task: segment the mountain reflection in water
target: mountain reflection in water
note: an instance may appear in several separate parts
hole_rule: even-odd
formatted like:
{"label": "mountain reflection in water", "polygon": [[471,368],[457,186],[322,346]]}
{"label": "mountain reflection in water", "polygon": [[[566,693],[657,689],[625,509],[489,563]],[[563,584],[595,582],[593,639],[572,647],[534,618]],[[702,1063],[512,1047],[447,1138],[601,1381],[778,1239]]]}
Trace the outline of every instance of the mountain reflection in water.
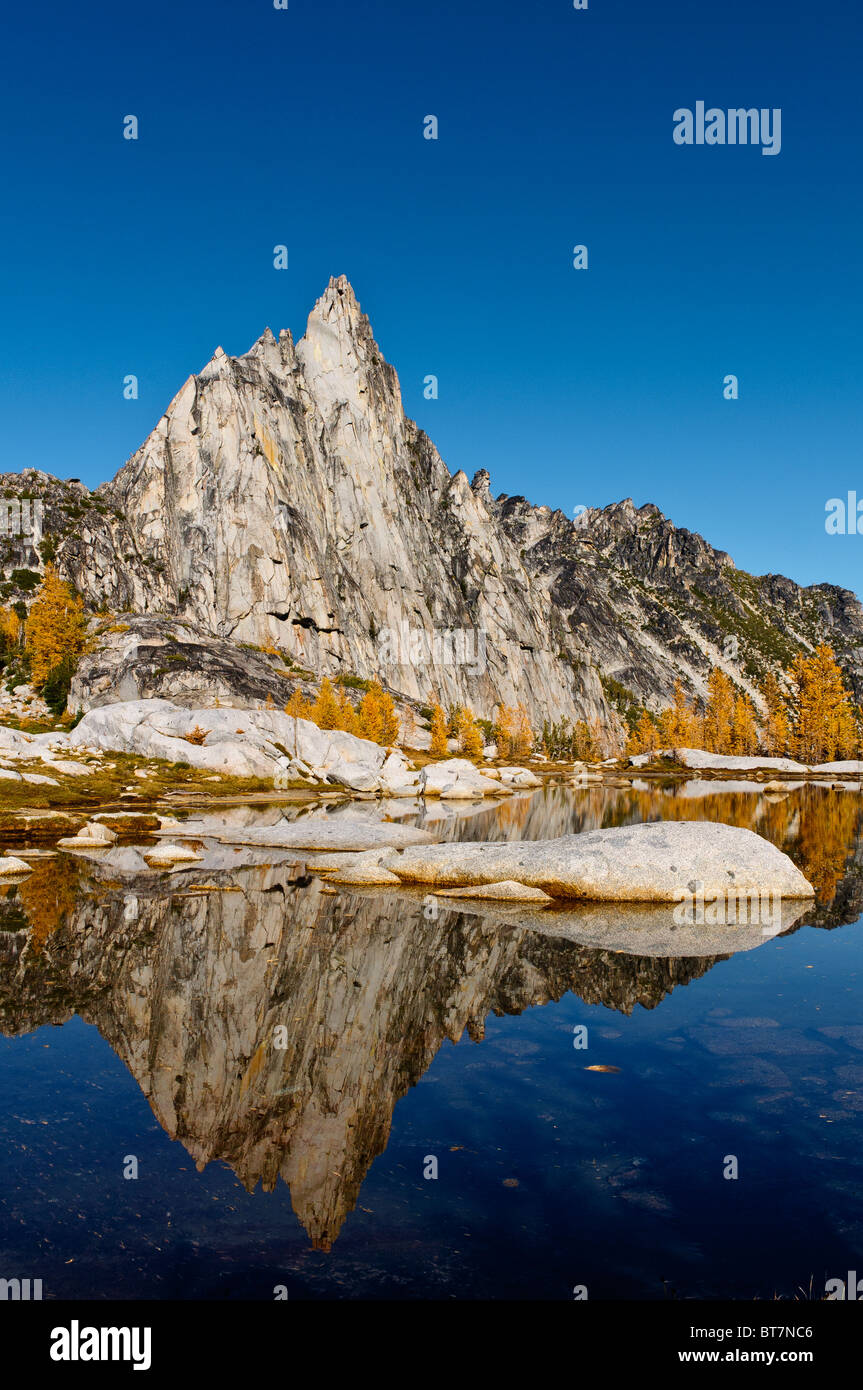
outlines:
{"label": "mountain reflection in water", "polygon": [[[248,1190],[288,1185],[294,1210],[316,1249],[329,1250],[357,1199],[371,1163],[387,1146],[395,1103],[421,1080],[445,1040],[483,1039],[487,1016],[515,1015],[573,992],[581,1001],[631,1015],[636,1005],[654,1011],[679,986],[700,979],[737,949],[758,949],[758,935],[723,938],[718,951],[694,929],[680,934],[680,956],[659,947],[649,910],[584,907],[578,911],[470,910],[442,905],[432,915],[419,892],[333,892],[305,873],[302,861],[209,874],[155,874],[124,877],[89,862],[61,856],[37,861],[30,879],[0,892],[0,1030],[10,1038],[78,1016],[96,1027],[128,1068],[167,1135],[181,1142],[200,1170],[215,1159],[227,1163]],[[717,783],[691,783],[678,789],[578,791],[555,786],[487,807],[398,806],[400,817],[437,827],[446,839],[533,839],[657,818],[723,821],[756,830],[790,854],[819,891],[815,906],[800,905],[782,925],[835,927],[860,916],[860,795],[816,786],[797,787],[781,800],[750,790],[719,790]]]}

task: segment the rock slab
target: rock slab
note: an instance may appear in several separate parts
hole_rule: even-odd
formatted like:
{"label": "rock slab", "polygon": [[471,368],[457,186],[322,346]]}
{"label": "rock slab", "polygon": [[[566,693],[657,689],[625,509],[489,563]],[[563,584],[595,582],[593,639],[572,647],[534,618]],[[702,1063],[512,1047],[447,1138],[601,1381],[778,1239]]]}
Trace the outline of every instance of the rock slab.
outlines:
{"label": "rock slab", "polygon": [[655,822],[531,842],[453,843],[410,847],[382,858],[381,863],[405,882],[444,888],[476,886],[512,881],[541,890],[553,898],[642,902],[675,902],[686,894],[702,893],[706,899],[729,893],[771,893],[789,899],[814,897],[814,889],[788,856],[760,836],[747,829],[706,822]]}

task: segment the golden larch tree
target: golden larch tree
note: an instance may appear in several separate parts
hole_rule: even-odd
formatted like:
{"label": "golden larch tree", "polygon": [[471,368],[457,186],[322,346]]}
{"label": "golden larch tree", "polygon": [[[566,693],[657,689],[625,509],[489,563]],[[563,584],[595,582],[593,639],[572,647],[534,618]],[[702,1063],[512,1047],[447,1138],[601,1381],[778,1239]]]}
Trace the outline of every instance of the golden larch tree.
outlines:
{"label": "golden larch tree", "polygon": [[359,735],[360,729],[360,722],[353,704],[345,689],[341,689],[337,695],[338,715],[338,723],[336,727],[340,730],[355,735]]}
{"label": "golden larch tree", "polygon": [[329,679],[324,676],[312,710],[312,718],[319,727],[325,730],[333,730],[339,727],[340,712],[339,703]]}
{"label": "golden larch tree", "polygon": [[634,755],[656,751],[660,746],[660,734],[655,722],[647,710],[643,709],[636,724],[635,728],[631,731],[627,740],[626,751],[628,755]]}
{"label": "golden larch tree", "polygon": [[431,743],[429,752],[434,759],[445,758],[448,754],[447,731],[447,721],[445,712],[440,704],[435,704],[432,709],[430,724]]}
{"label": "golden larch tree", "polygon": [[483,740],[482,731],[476,723],[471,710],[467,708],[461,711],[458,734],[460,750],[466,758],[477,759],[482,757],[483,747]]}
{"label": "golden larch tree", "polygon": [[659,720],[659,734],[662,745],[672,747],[687,747],[698,746],[700,739],[699,719],[687,696],[682,682],[679,678],[675,680],[672,705],[660,713]]}
{"label": "golden larch tree", "polygon": [[506,704],[501,704],[494,727],[494,734],[499,758],[508,759],[512,756],[512,748],[514,739],[516,711]]}
{"label": "golden larch tree", "polygon": [[516,707],[510,756],[517,759],[525,758],[532,752],[534,744],[534,734],[527,711],[520,701]]}
{"label": "golden larch tree", "polygon": [[708,699],[703,721],[703,746],[709,752],[729,754],[732,750],[733,736],[734,689],[729,678],[721,668],[715,667],[711,671],[708,681]]}
{"label": "golden larch tree", "polygon": [[838,754],[845,757],[856,751],[858,740],[857,720],[849,691],[845,688],[843,676],[832,649],[826,644],[820,644],[812,655],[805,657],[799,653],[788,673],[794,689],[791,745],[795,756],[805,762],[812,763],[834,760]]}
{"label": "golden larch tree", "polygon": [[400,722],[391,695],[378,685],[378,695],[380,714],[380,733],[379,742],[386,747],[397,743],[400,732]]}
{"label": "golden larch tree", "polygon": [[758,731],[753,704],[746,695],[738,694],[734,700],[732,738],[732,753],[739,756],[753,756],[758,750]]}
{"label": "golden larch tree", "polygon": [[41,686],[52,671],[63,663],[77,657],[83,647],[85,635],[85,622],[83,601],[70,585],[61,580],[53,566],[49,564],[28,615],[25,632],[25,649],[29,657],[31,677],[34,685]]}
{"label": "golden larch tree", "polygon": [[285,713],[290,716],[308,720],[312,720],[312,706],[305,698],[300,688],[296,687],[293,691],[290,699],[285,706]]}
{"label": "golden larch tree", "polygon": [[789,753],[791,732],[787,700],[777,676],[772,671],[767,673],[761,686],[761,693],[766,706],[766,715],[764,721],[761,740],[765,751],[769,756],[783,756]]}

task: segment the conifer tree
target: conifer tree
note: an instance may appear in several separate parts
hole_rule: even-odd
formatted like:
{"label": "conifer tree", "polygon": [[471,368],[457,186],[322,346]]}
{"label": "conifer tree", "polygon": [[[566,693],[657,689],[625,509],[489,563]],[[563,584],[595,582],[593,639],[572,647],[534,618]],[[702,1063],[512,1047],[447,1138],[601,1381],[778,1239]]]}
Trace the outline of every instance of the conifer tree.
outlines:
{"label": "conifer tree", "polygon": [[360,725],[356,710],[345,689],[341,689],[337,695],[338,713],[338,723],[336,727],[340,730],[355,735],[359,735]]}
{"label": "conifer tree", "polygon": [[377,682],[373,682],[366,691],[360,703],[358,714],[360,730],[360,736],[376,743],[382,743],[383,726],[382,689]]}
{"label": "conifer tree", "polygon": [[400,731],[400,722],[392,698],[389,693],[383,690],[381,686],[377,684],[378,698],[380,714],[380,731],[379,742],[386,747],[397,743]]}
{"label": "conifer tree", "polygon": [[499,757],[504,760],[511,758],[515,731],[515,711],[505,704],[501,704],[494,728],[494,734]]}
{"label": "conifer tree", "polygon": [[68,584],[61,580],[53,566],[49,564],[28,615],[25,633],[25,649],[29,656],[31,677],[35,686],[42,686],[52,671],[77,657],[83,647],[85,632],[83,601]]}
{"label": "conifer tree", "polygon": [[308,720],[312,720],[312,707],[308,701],[304,698],[302,691],[299,687],[295,687],[293,691],[290,699],[285,706],[285,713],[290,716]]}
{"label": "conifer tree", "polygon": [[324,676],[312,710],[312,719],[321,729],[333,730],[338,728],[340,715],[339,703],[329,679]]}
{"label": "conifer tree", "polygon": [[21,620],[12,608],[0,608],[0,646],[4,655],[13,653],[19,647],[22,625]]}
{"label": "conifer tree", "polygon": [[682,681],[679,678],[675,680],[672,705],[661,712],[658,719],[660,743],[666,747],[688,747],[697,746],[700,741],[700,730],[698,717],[688,698]]}
{"label": "conifer tree", "polygon": [[632,755],[652,752],[660,748],[660,734],[655,722],[647,710],[643,708],[634,729],[630,733],[627,741],[626,750],[627,754]]}
{"label": "conifer tree", "polygon": [[460,750],[466,758],[475,759],[482,757],[483,745],[482,733],[475,721],[471,709],[462,709],[459,725],[459,736]]}
{"label": "conifer tree", "polygon": [[523,759],[531,753],[534,743],[534,736],[529,717],[523,704],[519,701],[514,713],[513,730],[510,754],[514,759]]}
{"label": "conifer tree", "polygon": [[708,680],[708,700],[703,722],[703,746],[709,752],[729,754],[732,750],[732,729],[734,706],[734,691],[730,678],[718,667],[713,667]]}
{"label": "conifer tree", "polygon": [[446,758],[448,752],[447,739],[447,722],[445,713],[440,704],[436,703],[432,709],[430,725],[431,741],[430,752],[432,759]]}
{"label": "conifer tree", "polygon": [[770,756],[786,756],[790,750],[790,726],[787,701],[779,681],[775,674],[770,670],[762,683],[761,690],[767,709],[762,735],[762,742],[765,752]]}
{"label": "conifer tree", "polygon": [[758,733],[755,717],[755,712],[751,702],[745,695],[739,694],[735,697],[733,713],[732,750],[734,755],[750,756],[756,753],[758,745]]}
{"label": "conifer tree", "polygon": [[791,745],[795,756],[808,763],[834,760],[840,751],[845,755],[856,750],[858,742],[857,720],[849,692],[845,687],[841,669],[836,661],[834,651],[826,644],[820,644],[810,657],[798,653],[789,672],[794,689],[794,703]]}
{"label": "conifer tree", "polygon": [[574,726],[572,743],[574,756],[576,760],[591,760],[596,758],[598,751],[595,744],[591,730],[585,720],[578,720]]}

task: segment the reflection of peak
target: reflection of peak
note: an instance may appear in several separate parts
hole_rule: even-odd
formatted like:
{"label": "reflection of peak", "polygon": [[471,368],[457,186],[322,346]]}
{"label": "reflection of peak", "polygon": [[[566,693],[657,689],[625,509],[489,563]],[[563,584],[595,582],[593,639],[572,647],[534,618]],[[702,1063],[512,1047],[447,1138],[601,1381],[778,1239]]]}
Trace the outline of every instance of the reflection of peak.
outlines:
{"label": "reflection of peak", "polygon": [[[0,1023],[8,1031],[68,1017],[72,1008],[98,1027],[136,1077],[165,1131],[182,1142],[200,1169],[213,1159],[228,1162],[247,1189],[287,1182],[295,1212],[317,1249],[328,1250],[355,1204],[371,1162],[387,1145],[394,1105],[422,1077],[445,1038],[457,1040],[468,1027],[476,1038],[488,1013],[516,1014],[573,990],[586,1000],[630,1012],[637,1003],[653,1008],[677,984],[706,973],[713,961],[652,960],[589,949],[561,935],[444,909],[443,922],[426,922],[420,903],[400,896],[340,898],[322,895],[318,884],[299,888],[289,868],[245,871],[242,891],[189,896],[140,878],[119,887],[105,877],[92,897],[79,896],[68,918],[43,941],[41,958],[18,953],[15,963],[0,961]],[[281,1025],[285,1047],[274,1045]],[[15,971],[15,993],[6,987]]]}

